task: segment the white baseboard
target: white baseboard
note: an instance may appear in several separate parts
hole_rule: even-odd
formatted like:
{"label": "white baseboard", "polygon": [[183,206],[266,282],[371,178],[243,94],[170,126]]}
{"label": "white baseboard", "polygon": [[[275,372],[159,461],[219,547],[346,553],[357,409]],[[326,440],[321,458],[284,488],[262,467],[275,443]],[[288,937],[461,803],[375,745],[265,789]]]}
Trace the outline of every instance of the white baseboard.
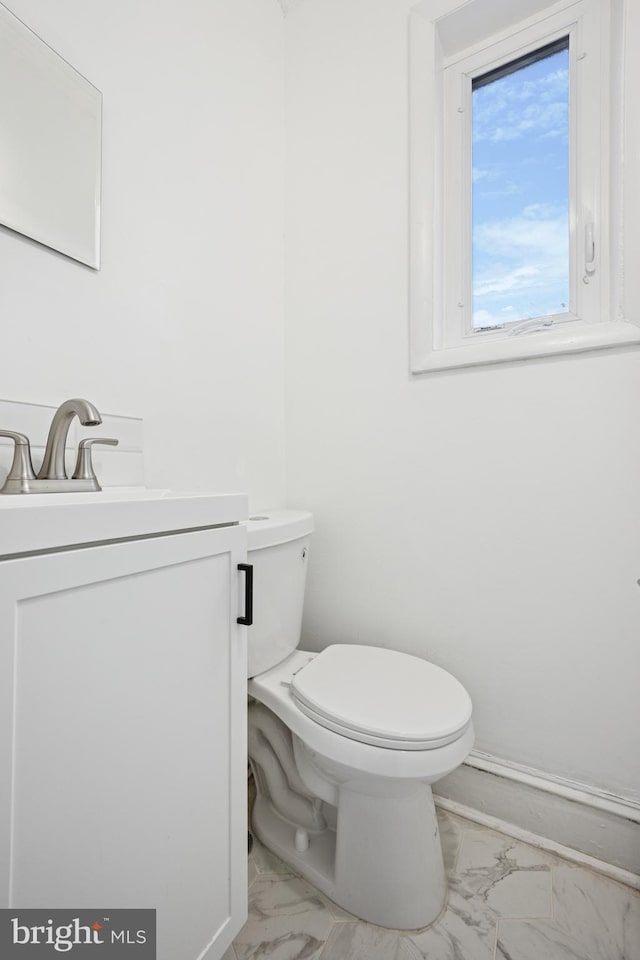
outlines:
{"label": "white baseboard", "polygon": [[435,803],[447,810],[596,870],[640,890],[640,802],[534,770],[475,750],[460,768],[434,785]]}

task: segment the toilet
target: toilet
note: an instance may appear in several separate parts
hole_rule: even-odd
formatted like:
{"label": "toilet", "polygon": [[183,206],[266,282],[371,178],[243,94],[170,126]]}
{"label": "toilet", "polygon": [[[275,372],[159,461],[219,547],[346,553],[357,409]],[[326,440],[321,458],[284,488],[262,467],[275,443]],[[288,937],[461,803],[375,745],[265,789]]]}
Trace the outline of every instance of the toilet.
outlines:
{"label": "toilet", "polygon": [[252,819],[253,832],[262,843],[346,911],[366,921],[393,929],[418,929],[433,923],[445,905],[447,888],[431,784],[455,770],[469,754],[474,738],[471,701],[464,687],[446,671],[422,659],[387,648],[336,642],[319,653],[299,651],[305,581],[313,523],[310,512],[276,509],[247,521],[249,560],[254,566],[254,624],[248,629],[249,755],[257,790]]}

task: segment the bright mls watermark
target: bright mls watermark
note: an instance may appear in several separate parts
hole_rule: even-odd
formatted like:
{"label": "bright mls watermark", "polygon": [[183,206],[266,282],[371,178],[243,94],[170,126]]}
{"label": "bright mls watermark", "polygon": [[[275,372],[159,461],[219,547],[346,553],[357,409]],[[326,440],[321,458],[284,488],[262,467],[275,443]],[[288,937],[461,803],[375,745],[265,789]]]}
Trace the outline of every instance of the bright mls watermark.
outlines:
{"label": "bright mls watermark", "polygon": [[54,910],[9,908],[0,910],[0,957],[4,960],[24,960],[67,955],[73,960],[121,958],[125,956],[133,960],[156,960],[156,911],[152,909],[138,909]]}

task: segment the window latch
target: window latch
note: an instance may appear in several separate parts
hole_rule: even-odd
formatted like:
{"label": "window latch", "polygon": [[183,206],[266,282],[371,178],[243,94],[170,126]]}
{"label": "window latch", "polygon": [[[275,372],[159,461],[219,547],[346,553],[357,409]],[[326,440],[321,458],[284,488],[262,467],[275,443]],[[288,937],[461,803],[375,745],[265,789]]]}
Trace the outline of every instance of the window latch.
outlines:
{"label": "window latch", "polygon": [[585,257],[585,276],[583,279],[588,283],[588,278],[594,274],[596,269],[595,262],[595,238],[594,223],[589,220],[585,225],[585,249],[584,253]]}

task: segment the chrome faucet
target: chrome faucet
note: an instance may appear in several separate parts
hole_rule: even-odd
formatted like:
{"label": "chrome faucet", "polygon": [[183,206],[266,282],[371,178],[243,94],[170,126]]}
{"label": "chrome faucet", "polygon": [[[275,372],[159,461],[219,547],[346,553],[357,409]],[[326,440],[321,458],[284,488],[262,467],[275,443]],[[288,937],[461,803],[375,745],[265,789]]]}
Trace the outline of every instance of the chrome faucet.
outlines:
{"label": "chrome faucet", "polygon": [[109,438],[93,438],[80,441],[75,471],[71,479],[67,476],[65,464],[65,449],[71,422],[76,415],[84,426],[94,426],[103,422],[96,408],[86,400],[75,398],[63,402],[55,413],[50,427],[42,465],[36,477],[32,466],[29,439],[21,433],[0,430],[0,435],[12,439],[15,445],[14,459],[4,484],[0,490],[1,494],[51,493],[60,492],[93,492],[101,490],[91,462],[91,452],[93,444],[100,443],[115,446],[119,441]]}
{"label": "chrome faucet", "polygon": [[54,415],[49,432],[42,465],[37,475],[38,479],[59,480],[67,480],[65,465],[65,452],[67,437],[73,417],[77,415],[84,426],[95,426],[102,423],[102,419],[96,408],[86,400],[75,398],[63,402]]}

